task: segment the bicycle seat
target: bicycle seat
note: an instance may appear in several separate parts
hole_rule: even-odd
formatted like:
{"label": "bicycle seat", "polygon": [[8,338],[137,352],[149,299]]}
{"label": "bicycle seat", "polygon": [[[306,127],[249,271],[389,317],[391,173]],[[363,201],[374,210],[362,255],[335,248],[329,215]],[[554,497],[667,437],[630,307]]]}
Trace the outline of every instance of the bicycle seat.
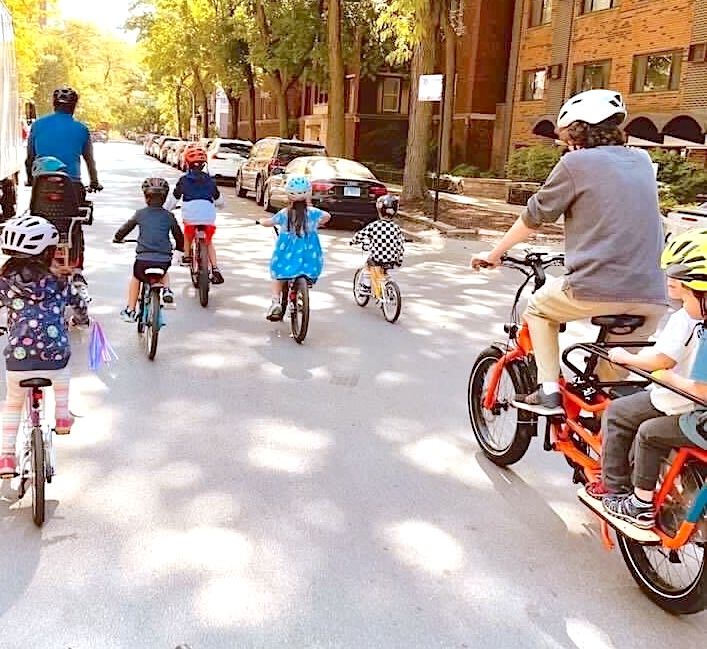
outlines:
{"label": "bicycle seat", "polygon": [[596,316],[591,319],[591,323],[596,326],[606,329],[611,333],[615,335],[624,335],[631,334],[645,323],[645,319],[643,316],[629,315],[607,315],[603,316]]}
{"label": "bicycle seat", "polygon": [[23,388],[43,388],[52,386],[52,382],[50,379],[42,378],[33,378],[20,381],[19,385]]}

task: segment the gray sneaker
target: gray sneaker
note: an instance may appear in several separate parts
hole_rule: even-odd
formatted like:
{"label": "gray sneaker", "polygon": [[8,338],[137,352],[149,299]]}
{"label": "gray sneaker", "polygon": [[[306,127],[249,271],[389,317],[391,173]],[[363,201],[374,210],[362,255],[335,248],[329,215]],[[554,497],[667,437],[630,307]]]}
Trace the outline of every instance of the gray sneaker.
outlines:
{"label": "gray sneaker", "polygon": [[546,394],[540,386],[535,392],[527,395],[516,395],[516,398],[512,401],[512,405],[517,408],[545,416],[565,415],[565,412],[562,403],[562,396],[560,392],[556,392],[551,394]]}
{"label": "gray sneaker", "polygon": [[612,515],[637,527],[643,529],[652,529],[655,525],[655,512],[652,504],[643,504],[632,494],[624,495],[610,496],[603,498],[602,503],[605,510]]}
{"label": "gray sneaker", "polygon": [[280,303],[273,301],[270,306],[266,315],[266,319],[272,322],[277,322],[282,320],[283,316],[282,308]]}

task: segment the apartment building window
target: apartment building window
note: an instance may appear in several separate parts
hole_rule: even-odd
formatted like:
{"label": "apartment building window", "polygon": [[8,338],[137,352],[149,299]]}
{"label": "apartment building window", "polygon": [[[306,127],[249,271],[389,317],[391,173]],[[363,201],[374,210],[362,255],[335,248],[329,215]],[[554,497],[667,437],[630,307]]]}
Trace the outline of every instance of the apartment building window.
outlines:
{"label": "apartment building window", "polygon": [[328,103],[328,92],[324,89],[317,85],[314,90],[313,101],[314,105],[324,105]]}
{"label": "apartment building window", "polygon": [[382,93],[381,108],[383,113],[400,113],[401,79],[396,77],[387,77],[383,79],[382,86]]}
{"label": "apartment building window", "polygon": [[524,71],[523,88],[523,101],[543,100],[544,94],[547,74],[545,69]]}
{"label": "apartment building window", "polygon": [[582,13],[589,13],[602,10],[613,8],[619,6],[619,0],[583,0],[582,5]]}
{"label": "apartment building window", "polygon": [[551,23],[552,15],[552,0],[531,0],[529,27],[534,27]]}
{"label": "apartment building window", "polygon": [[679,51],[652,54],[635,56],[633,63],[633,82],[632,89],[634,93],[676,90],[679,88],[680,76],[683,52]]}
{"label": "apartment building window", "polygon": [[599,61],[586,63],[575,66],[575,92],[580,92],[600,88],[607,88],[609,84],[611,61]]}

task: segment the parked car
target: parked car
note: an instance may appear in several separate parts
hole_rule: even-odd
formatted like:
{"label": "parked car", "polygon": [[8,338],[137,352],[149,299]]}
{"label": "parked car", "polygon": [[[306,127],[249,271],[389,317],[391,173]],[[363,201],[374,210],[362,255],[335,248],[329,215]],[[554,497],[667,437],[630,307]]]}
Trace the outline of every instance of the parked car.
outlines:
{"label": "parked car", "polygon": [[167,145],[166,163],[174,167],[177,166],[179,151],[186,145],[186,141],[182,140],[177,140]]}
{"label": "parked car", "polygon": [[245,140],[216,138],[207,151],[209,173],[217,180],[234,180],[239,164],[247,159],[253,146],[252,142]]}
{"label": "parked car", "polygon": [[267,180],[265,192],[265,206],[267,210],[274,211],[288,205],[285,187],[288,179],[293,176],[306,176],[312,183],[313,205],[331,213],[333,224],[360,227],[369,223],[377,218],[376,200],[387,193],[387,187],[378,180],[368,168],[356,161],[340,158],[317,156],[297,157],[283,170],[277,168]]}
{"label": "parked car", "polygon": [[156,156],[162,163],[166,162],[166,158],[169,148],[173,142],[178,141],[178,138],[170,136],[165,136],[157,140],[157,145]]}
{"label": "parked car", "polygon": [[102,130],[98,130],[94,131],[91,131],[90,136],[92,142],[97,142],[104,143],[108,142],[108,136],[106,132]]}
{"label": "parked car", "polygon": [[135,143],[138,144],[144,144],[146,139],[146,135],[142,134],[136,134],[135,139]]}
{"label": "parked car", "polygon": [[267,181],[275,169],[283,170],[294,159],[305,156],[327,156],[326,148],[321,143],[282,139],[277,137],[269,137],[258,141],[252,148],[249,158],[243,163],[237,172],[235,184],[238,197],[245,197],[248,192],[254,192],[256,202],[263,206]]}
{"label": "parked car", "polygon": [[147,134],[143,143],[144,147],[144,151],[145,155],[152,155],[152,147],[154,142],[159,136],[155,134]]}
{"label": "parked car", "polygon": [[695,207],[680,207],[668,212],[667,216],[663,216],[663,224],[666,242],[670,239],[690,229],[707,227],[707,201]]}

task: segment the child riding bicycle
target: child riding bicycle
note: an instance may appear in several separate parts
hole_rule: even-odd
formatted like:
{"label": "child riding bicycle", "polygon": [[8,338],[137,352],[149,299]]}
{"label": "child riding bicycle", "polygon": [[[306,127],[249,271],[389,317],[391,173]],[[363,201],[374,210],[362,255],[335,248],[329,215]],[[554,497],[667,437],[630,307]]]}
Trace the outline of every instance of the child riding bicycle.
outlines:
{"label": "child riding bicycle", "polygon": [[370,254],[367,263],[367,269],[361,273],[361,280],[358,288],[361,295],[371,295],[371,277],[368,269],[374,267],[390,268],[402,266],[404,251],[404,236],[401,230],[393,221],[398,212],[399,200],[396,196],[386,195],[379,198],[376,202],[376,207],[379,219],[366,226],[355,234],[348,245],[365,244]]}
{"label": "child riding bicycle", "polygon": [[[662,460],[675,447],[693,446],[707,449],[707,440],[696,431],[692,434],[684,429],[683,416],[694,409],[695,403],[655,383],[651,389],[612,401],[605,414],[602,448],[602,481],[587,486],[587,494],[601,499],[607,512],[640,528],[651,529],[655,523],[653,498]],[[663,252],[661,263],[668,277],[668,293],[671,298],[681,300],[683,306],[671,316],[652,347],[643,348],[637,355],[618,347],[611,349],[608,354],[612,361],[651,372],[662,382],[707,401],[707,382],[690,379],[700,340],[700,334],[707,315],[707,231],[693,230],[673,240]],[[629,457],[632,447],[634,451],[634,466],[632,475]]]}
{"label": "child riding bicycle", "polygon": [[0,271],[0,305],[8,310],[7,332],[8,343],[4,350],[7,392],[3,417],[0,451],[0,478],[13,477],[16,473],[15,445],[26,391],[20,387],[20,381],[31,378],[46,378],[52,380],[55,393],[56,411],[55,430],[57,434],[69,434],[73,423],[68,407],[70,376],[68,365],[71,354],[71,348],[65,313],[66,306],[74,307],[74,319],[77,324],[88,324],[86,304],[76,289],[65,277],[56,276],[50,268],[59,239],[59,232],[51,223],[41,217],[24,216],[6,222],[2,235],[2,252],[10,257]]}
{"label": "child riding bicycle", "polygon": [[166,272],[162,280],[164,287],[162,295],[165,306],[174,307],[174,295],[169,286],[168,271],[171,265],[173,251],[170,235],[174,238],[177,250],[184,251],[184,237],[174,215],[163,207],[169,192],[169,184],[164,178],[147,178],[141,186],[147,206],[139,211],[116,232],[113,241],[119,244],[135,227],[139,228],[138,244],[136,250],[136,259],[129,285],[127,306],[119,313],[124,322],[135,322],[137,318],[136,307],[139,294],[140,283],[146,281],[145,272],[147,268],[161,268]]}
{"label": "child riding bicycle", "polygon": [[266,315],[267,319],[274,322],[282,320],[283,316],[281,297],[284,281],[300,276],[305,276],[313,282],[320,277],[323,267],[323,254],[317,230],[319,226],[326,224],[331,218],[330,214],[307,204],[312,198],[312,186],[309,180],[302,176],[294,176],[287,181],[286,188],[289,206],[271,217],[256,222],[267,227],[277,226],[279,233],[271,260],[270,267],[272,279],[272,301]]}
{"label": "child riding bicycle", "polygon": [[169,199],[166,206],[168,210],[174,210],[179,200],[183,201],[182,213],[184,226],[184,254],[182,260],[182,265],[191,266],[191,249],[192,241],[196,235],[197,226],[204,226],[210,264],[211,268],[210,279],[213,284],[224,284],[224,278],[218,267],[216,251],[213,241],[213,237],[216,231],[216,212],[215,205],[222,201],[220,192],[214,180],[204,169],[207,162],[206,152],[202,148],[195,147],[186,149],[183,157],[189,170],[178,181],[172,194]]}

